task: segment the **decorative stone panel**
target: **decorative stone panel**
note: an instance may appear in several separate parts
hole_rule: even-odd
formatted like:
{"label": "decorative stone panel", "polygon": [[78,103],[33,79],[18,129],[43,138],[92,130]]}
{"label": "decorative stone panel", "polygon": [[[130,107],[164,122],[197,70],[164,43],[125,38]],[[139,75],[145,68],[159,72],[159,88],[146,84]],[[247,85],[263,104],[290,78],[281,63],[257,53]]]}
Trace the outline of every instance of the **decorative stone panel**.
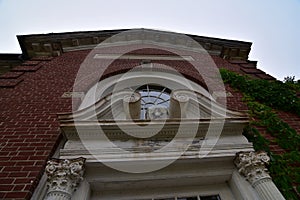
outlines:
{"label": "decorative stone panel", "polygon": [[253,184],[258,180],[268,178],[266,179],[270,179],[267,168],[266,167],[269,163],[270,159],[266,153],[264,152],[242,152],[237,154],[237,156],[235,160],[235,164],[237,167],[239,171],[239,173],[246,177],[247,180],[252,184]]}
{"label": "decorative stone panel", "polygon": [[79,158],[75,159],[53,159],[47,162],[46,173],[48,177],[47,181],[48,191],[45,200],[55,199],[71,199],[72,194],[76,189],[80,182],[83,178],[85,158]]}

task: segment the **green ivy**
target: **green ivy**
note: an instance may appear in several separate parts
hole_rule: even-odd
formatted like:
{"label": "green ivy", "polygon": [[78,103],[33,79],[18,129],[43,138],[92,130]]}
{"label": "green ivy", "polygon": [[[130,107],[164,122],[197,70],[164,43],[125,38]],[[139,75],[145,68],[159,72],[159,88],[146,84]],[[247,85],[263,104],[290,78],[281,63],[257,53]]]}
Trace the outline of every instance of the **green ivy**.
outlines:
{"label": "green ivy", "polygon": [[280,190],[286,199],[298,199],[297,196],[294,191],[292,185],[292,175],[291,173],[293,169],[290,166],[290,162],[287,157],[288,157],[288,154],[282,155],[278,155],[270,153],[271,160],[269,170],[272,177],[273,181]]}
{"label": "green ivy", "polygon": [[[249,109],[249,114],[252,119],[249,124],[244,130],[244,134],[253,145],[255,150],[265,150],[270,156],[271,160],[269,170],[274,182],[280,190],[286,199],[299,199],[294,191],[292,183],[295,182],[300,183],[300,170],[297,166],[300,162],[299,143],[300,145],[300,135],[286,123],[280,119],[274,111],[273,108],[280,110],[292,112],[300,116],[300,101],[296,94],[298,86],[291,86],[291,82],[284,83],[277,81],[271,81],[256,79],[252,79],[249,77],[236,74],[227,70],[221,69],[220,71],[224,82],[229,84],[234,88],[240,90],[244,95],[243,100],[246,102]],[[281,155],[277,155],[271,152],[269,146],[270,142],[261,135],[256,127],[263,127],[275,138],[275,142],[281,147],[287,151]],[[296,189],[300,192],[300,186]]]}
{"label": "green ivy", "polygon": [[284,83],[286,84],[292,89],[297,92],[300,92],[300,78],[297,82],[295,79],[295,76],[292,77],[290,76],[284,78]]}
{"label": "green ivy", "polygon": [[259,126],[266,127],[267,132],[269,133],[276,138],[276,141],[279,146],[289,151],[299,151],[300,149],[300,135],[292,128],[286,123],[279,118],[275,112],[269,107],[257,102],[249,101],[247,103],[249,110],[250,115],[256,119],[257,120],[252,122],[252,124]]}
{"label": "green ivy", "polygon": [[273,108],[294,113],[300,116],[300,100],[297,96],[297,94],[295,90],[291,88],[291,84],[278,81],[269,81],[261,79],[252,79],[247,76],[242,76],[230,71],[223,69],[220,70],[223,79],[225,83],[229,83],[233,87],[237,89],[246,94],[250,94],[253,99],[257,101]]}
{"label": "green ivy", "polygon": [[256,128],[250,123],[244,130],[244,134],[251,143],[252,141],[255,150],[258,151],[262,150],[263,151],[270,152],[269,145],[270,142],[262,136]]}

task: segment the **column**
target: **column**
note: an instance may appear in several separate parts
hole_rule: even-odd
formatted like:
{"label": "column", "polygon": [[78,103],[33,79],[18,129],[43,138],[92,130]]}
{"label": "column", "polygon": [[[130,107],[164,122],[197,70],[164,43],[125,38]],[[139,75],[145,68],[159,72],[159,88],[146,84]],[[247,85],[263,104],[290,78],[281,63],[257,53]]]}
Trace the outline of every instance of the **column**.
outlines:
{"label": "column", "polygon": [[172,91],[170,98],[170,118],[186,118],[187,116],[187,109],[190,99],[191,98],[187,95],[189,94],[183,90]]}
{"label": "column", "polygon": [[47,178],[47,184],[48,190],[44,200],[70,200],[74,191],[75,191],[80,182],[83,178],[85,158],[78,158],[76,159],[52,159],[47,162],[46,170]]}
{"label": "column", "polygon": [[241,152],[236,155],[234,162],[237,167],[240,174],[245,177],[247,181],[249,181],[252,186],[255,190],[259,196],[261,200],[283,200],[285,199],[275,185],[272,180],[270,176],[266,167],[269,163],[270,159],[265,152]]}
{"label": "column", "polygon": [[140,119],[141,107],[141,96],[139,93],[135,92],[131,92],[129,95],[125,95],[123,99],[123,105],[126,117],[126,119]]}

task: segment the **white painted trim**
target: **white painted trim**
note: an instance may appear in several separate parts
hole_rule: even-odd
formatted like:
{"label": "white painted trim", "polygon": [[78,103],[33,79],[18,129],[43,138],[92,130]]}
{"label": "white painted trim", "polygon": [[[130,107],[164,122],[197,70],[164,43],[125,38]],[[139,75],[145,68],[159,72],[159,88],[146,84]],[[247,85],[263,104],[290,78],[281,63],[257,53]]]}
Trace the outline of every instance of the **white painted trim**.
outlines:
{"label": "white painted trim", "polygon": [[194,61],[193,57],[191,56],[182,56],[164,55],[159,55],[161,56],[155,55],[148,55],[132,54],[128,55],[116,54],[95,54],[93,58],[96,59],[127,59],[132,60],[136,59],[143,60],[164,60],[183,61],[185,60],[190,61]]}
{"label": "white painted trim", "polygon": [[[143,71],[134,71],[129,73],[121,74],[116,75],[103,80],[92,86],[86,94],[80,106],[79,105],[79,110],[80,110],[94,104],[96,102],[108,94],[109,92],[103,93],[118,83],[120,86],[123,82],[124,85],[128,84],[132,84],[132,85],[141,83],[146,80],[149,82],[165,84],[167,81],[169,85],[169,89],[184,89],[188,83],[192,88],[195,91],[208,97],[213,100],[213,99],[209,92],[198,84],[189,80],[185,78],[181,75],[179,75],[172,73],[162,72],[150,71],[146,73]],[[97,94],[103,94],[100,96]],[[122,83],[119,81],[122,80]]]}
{"label": "white painted trim", "polygon": [[88,182],[84,179],[80,184],[77,190],[73,193],[72,198],[72,200],[89,200],[90,198],[90,186]]}
{"label": "white painted trim", "polygon": [[259,198],[257,194],[254,189],[249,182],[245,180],[245,178],[241,176],[237,170],[234,170],[232,176],[231,180],[229,182],[230,187],[233,193],[237,199],[250,200],[259,200]]}
{"label": "white painted trim", "polygon": [[220,195],[222,200],[235,200],[235,199],[229,188],[226,184],[214,184],[216,185],[198,186],[176,187],[159,187],[159,185],[154,189],[150,189],[148,188],[142,191],[129,191],[125,189],[118,192],[114,191],[108,191],[110,194],[104,191],[99,193],[95,192],[91,198],[91,200],[117,200],[115,199],[122,200],[150,200],[154,198],[156,199],[161,198],[179,197],[190,196],[195,196],[199,195],[203,196],[210,195]]}

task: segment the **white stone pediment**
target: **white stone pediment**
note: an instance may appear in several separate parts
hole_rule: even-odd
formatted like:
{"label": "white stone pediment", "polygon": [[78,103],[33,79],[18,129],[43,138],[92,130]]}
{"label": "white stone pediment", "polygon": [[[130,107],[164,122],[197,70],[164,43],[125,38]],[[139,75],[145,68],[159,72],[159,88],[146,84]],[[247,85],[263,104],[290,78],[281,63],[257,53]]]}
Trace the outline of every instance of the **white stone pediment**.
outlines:
{"label": "white stone pediment", "polygon": [[[88,159],[89,161],[105,160],[105,162],[133,162],[132,153],[134,153],[136,160],[150,159],[149,155],[145,157],[144,153],[153,152],[151,160],[172,158],[173,153],[175,157],[182,153],[183,158],[198,158],[200,149],[205,155],[208,151],[210,157],[219,157],[228,156],[233,158],[237,152],[245,150],[252,150],[252,146],[242,134],[244,128],[248,123],[248,117],[246,114],[229,110],[223,107],[215,101],[206,96],[185,90],[176,90],[171,95],[170,109],[179,109],[180,118],[170,111],[170,115],[168,119],[149,120],[133,119],[128,118],[129,114],[127,109],[136,109],[133,104],[136,104],[139,100],[139,95],[129,91],[122,91],[113,95],[109,95],[101,99],[93,105],[82,109],[73,113],[59,114],[60,125],[63,132],[68,141],[65,146],[61,151],[62,158],[71,158],[80,155]],[[175,144],[165,150],[164,153],[156,152],[171,142]],[[120,148],[126,152],[119,153]],[[172,100],[179,104],[172,104]],[[179,105],[183,102],[186,105]],[[97,159],[95,160],[94,156],[97,155]],[[113,143],[107,143],[108,140]]]}
{"label": "white stone pediment", "polygon": [[[138,102],[140,101],[138,93],[130,91],[120,91],[113,94],[110,94],[96,102],[96,103],[80,110],[76,111],[72,113],[65,113],[59,114],[59,119],[62,124],[72,121],[84,122],[85,121],[97,121],[101,122],[106,121],[118,121],[127,120],[131,117],[135,121],[139,121],[139,115],[135,115],[132,117],[127,116],[135,109],[139,109],[139,105]],[[219,104],[214,100],[206,96],[201,94],[194,91],[184,90],[174,90],[171,95],[171,104],[169,109],[171,113],[173,109],[179,112],[179,115],[175,114],[168,119],[200,119],[204,120],[219,119],[242,119],[244,120],[248,118],[247,114],[226,109],[225,107]],[[175,102],[172,106],[172,100]],[[182,113],[180,116],[180,112],[184,113],[184,116]],[[148,120],[140,120],[144,122]]]}

